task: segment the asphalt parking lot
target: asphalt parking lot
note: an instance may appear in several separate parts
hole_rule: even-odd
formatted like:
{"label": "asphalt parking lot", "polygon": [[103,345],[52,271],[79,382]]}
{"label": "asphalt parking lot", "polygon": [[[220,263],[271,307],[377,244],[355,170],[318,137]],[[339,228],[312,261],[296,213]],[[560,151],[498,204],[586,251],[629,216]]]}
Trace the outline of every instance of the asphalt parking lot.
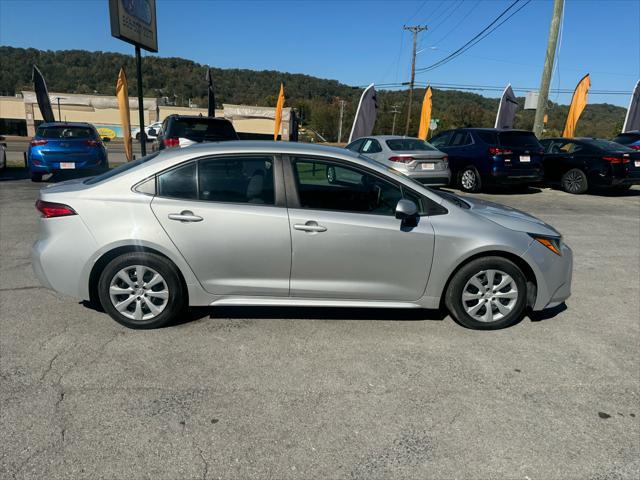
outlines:
{"label": "asphalt parking lot", "polygon": [[379,479],[393,478],[636,479],[640,473],[640,190],[637,186],[623,196],[589,195],[576,197],[552,189],[479,195],[530,212],[557,227],[575,252],[573,293],[566,306],[498,332],[467,331],[442,313],[379,310],[250,308],[197,309],[182,324],[155,331],[131,331],[77,301],[39,287],[31,268],[29,251],[37,232],[38,216],[33,206],[39,186],[25,179],[21,170],[11,169],[0,178],[0,383],[1,478],[210,479],[284,478]]}

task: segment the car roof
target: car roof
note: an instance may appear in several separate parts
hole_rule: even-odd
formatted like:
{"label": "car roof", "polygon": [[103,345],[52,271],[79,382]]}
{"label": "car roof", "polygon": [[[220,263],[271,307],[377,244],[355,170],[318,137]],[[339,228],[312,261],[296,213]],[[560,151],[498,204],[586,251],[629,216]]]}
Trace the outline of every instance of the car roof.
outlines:
{"label": "car roof", "polygon": [[532,133],[532,131],[524,129],[518,129],[496,128],[487,128],[465,127],[458,128],[450,129],[451,130],[471,131],[486,132],[495,132],[499,133],[506,132],[517,132]]}
{"label": "car roof", "polygon": [[412,136],[390,135],[371,135],[373,136],[359,137],[362,138],[369,138],[381,140],[402,139],[422,140],[418,138]]}
{"label": "car roof", "polygon": [[258,152],[269,153],[302,154],[337,155],[347,155],[358,159],[359,155],[343,148],[306,143],[274,141],[262,140],[230,140],[232,141],[212,142],[204,142],[195,144],[184,148],[168,150],[166,152],[203,154],[212,153],[214,154],[219,152],[230,153]]}
{"label": "car roof", "polygon": [[38,127],[49,127],[60,126],[81,127],[88,127],[95,128],[93,124],[86,122],[46,122],[39,124]]}
{"label": "car roof", "polygon": [[176,114],[172,114],[167,117],[167,118],[190,119],[206,120],[230,122],[231,121],[227,119],[222,117],[213,117],[201,115],[186,115]]}

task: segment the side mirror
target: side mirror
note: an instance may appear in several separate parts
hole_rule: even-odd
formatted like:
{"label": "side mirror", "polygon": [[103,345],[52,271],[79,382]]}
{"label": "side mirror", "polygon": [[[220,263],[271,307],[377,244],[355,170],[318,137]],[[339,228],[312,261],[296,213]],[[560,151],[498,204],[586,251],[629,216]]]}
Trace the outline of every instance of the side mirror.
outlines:
{"label": "side mirror", "polygon": [[111,141],[111,138],[109,137],[102,137],[102,141],[106,143]]}
{"label": "side mirror", "polygon": [[413,201],[406,199],[401,199],[397,204],[395,211],[395,217],[403,221],[414,218],[418,217],[418,209],[416,205]]}
{"label": "side mirror", "polygon": [[151,127],[148,131],[148,135],[155,136],[157,135],[157,133],[156,129],[152,128]]}

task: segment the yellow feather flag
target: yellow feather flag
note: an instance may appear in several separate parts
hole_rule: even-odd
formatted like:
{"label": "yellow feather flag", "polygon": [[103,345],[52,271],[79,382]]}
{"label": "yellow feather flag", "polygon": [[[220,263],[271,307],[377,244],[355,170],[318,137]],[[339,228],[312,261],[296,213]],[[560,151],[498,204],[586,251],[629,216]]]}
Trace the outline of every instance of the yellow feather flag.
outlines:
{"label": "yellow feather flag", "polygon": [[122,127],[123,133],[125,154],[127,161],[132,161],[132,144],[130,118],[130,113],[128,95],[128,86],[125,72],[123,68],[121,68],[118,75],[116,86],[116,95],[118,103]]}
{"label": "yellow feather flag", "polygon": [[587,97],[588,91],[591,85],[589,74],[586,74],[578,84],[574,92],[568,115],[563,133],[563,137],[568,138],[574,137],[576,125],[580,116],[585,108],[587,103]]}
{"label": "yellow feather flag", "polygon": [[428,132],[431,120],[432,104],[431,98],[432,96],[432,91],[430,86],[426,89],[425,93],[421,111],[420,122],[418,137],[421,139],[426,140],[428,135]]}
{"label": "yellow feather flag", "polygon": [[281,126],[282,116],[282,112],[285,100],[283,83],[281,83],[280,91],[278,97],[275,113],[274,137],[274,141],[276,141],[280,132]]}

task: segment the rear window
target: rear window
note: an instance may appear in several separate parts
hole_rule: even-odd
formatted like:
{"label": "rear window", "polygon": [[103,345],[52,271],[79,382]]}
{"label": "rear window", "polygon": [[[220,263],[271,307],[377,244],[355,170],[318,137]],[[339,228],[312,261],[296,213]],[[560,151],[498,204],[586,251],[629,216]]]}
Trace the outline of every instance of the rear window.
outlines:
{"label": "rear window", "polygon": [[619,143],[601,139],[585,139],[581,141],[588,145],[599,149],[605,151],[615,152],[619,152],[623,151],[628,152],[634,151],[632,149]]}
{"label": "rear window", "polygon": [[92,185],[100,183],[108,179],[112,178],[121,174],[146,162],[158,156],[160,152],[155,152],[146,156],[130,162],[123,164],[104,173],[95,177],[91,177],[84,181],[84,184],[88,185]]}
{"label": "rear window", "polygon": [[38,127],[36,134],[37,137],[48,139],[63,139],[86,138],[97,138],[97,132],[90,127],[72,126],[48,126],[46,127]]}
{"label": "rear window", "polygon": [[167,134],[167,136],[175,138],[185,138],[195,142],[214,141],[237,140],[238,136],[231,122],[224,120],[216,120],[204,117],[202,118],[177,118],[170,122]]}
{"label": "rear window", "polygon": [[500,146],[511,147],[525,147],[542,148],[542,147],[537,138],[532,132],[520,132],[515,131],[511,132],[498,132],[499,142]]}
{"label": "rear window", "polygon": [[616,136],[613,140],[613,142],[619,143],[625,145],[633,143],[640,140],[640,133],[626,133]]}
{"label": "rear window", "polygon": [[386,141],[387,146],[394,151],[434,151],[437,149],[424,140],[412,138],[403,138],[401,139],[391,139]]}
{"label": "rear window", "polygon": [[479,131],[475,134],[485,143],[491,145],[497,145],[498,143],[497,136],[496,132],[489,132]]}

